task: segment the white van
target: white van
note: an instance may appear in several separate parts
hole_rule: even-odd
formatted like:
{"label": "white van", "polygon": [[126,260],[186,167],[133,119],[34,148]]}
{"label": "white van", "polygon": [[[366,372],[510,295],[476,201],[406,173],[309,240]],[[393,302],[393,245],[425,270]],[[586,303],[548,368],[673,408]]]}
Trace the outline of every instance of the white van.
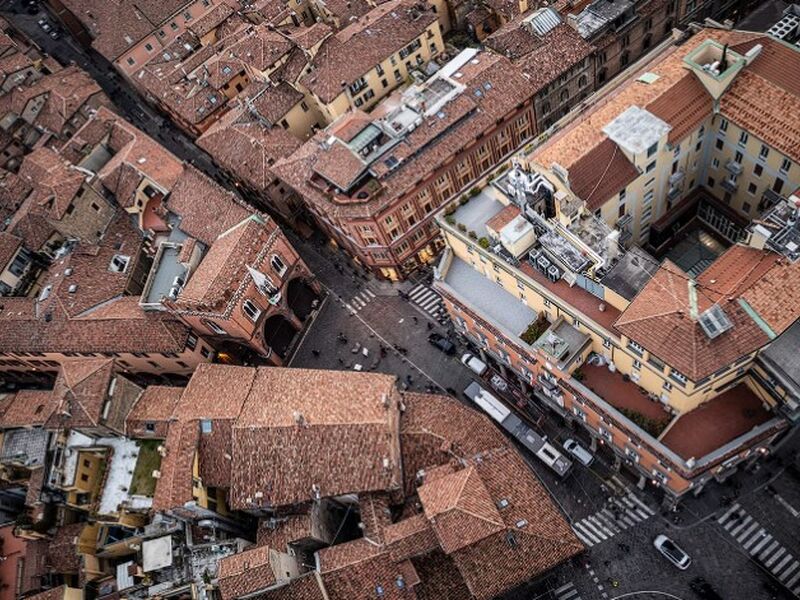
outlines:
{"label": "white van", "polygon": [[470,353],[465,353],[461,358],[461,362],[467,367],[479,376],[482,376],[488,368],[487,364],[482,361]]}

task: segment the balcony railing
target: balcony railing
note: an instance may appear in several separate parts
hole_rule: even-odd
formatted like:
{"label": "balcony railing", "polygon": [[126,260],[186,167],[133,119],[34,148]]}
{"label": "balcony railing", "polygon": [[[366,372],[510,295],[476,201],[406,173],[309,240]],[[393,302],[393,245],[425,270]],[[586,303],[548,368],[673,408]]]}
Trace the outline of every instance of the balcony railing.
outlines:
{"label": "balcony railing", "polygon": [[683,180],[685,174],[683,170],[679,170],[669,176],[669,183],[671,187]]}
{"label": "balcony railing", "polygon": [[677,187],[672,187],[668,192],[667,196],[669,200],[674,200],[679,197],[681,193],[681,189]]}
{"label": "balcony railing", "polygon": [[733,193],[737,192],[738,186],[736,181],[732,179],[722,179],[721,186],[727,191]]}
{"label": "balcony railing", "polygon": [[733,174],[737,176],[743,172],[742,164],[734,160],[732,160],[727,162],[726,169]]}

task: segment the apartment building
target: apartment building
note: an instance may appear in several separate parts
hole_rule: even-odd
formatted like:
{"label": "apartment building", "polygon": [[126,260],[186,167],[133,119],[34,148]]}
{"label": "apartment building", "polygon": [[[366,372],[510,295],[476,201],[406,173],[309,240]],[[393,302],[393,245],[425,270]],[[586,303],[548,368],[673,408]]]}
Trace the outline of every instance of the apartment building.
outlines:
{"label": "apartment building", "polygon": [[553,8],[543,8],[520,16],[505,24],[485,39],[485,45],[493,51],[510,59],[521,70],[537,90],[534,105],[536,120],[541,131],[548,129],[595,90],[595,55],[593,46],[586,42],[575,29],[564,23],[561,16]]}
{"label": "apartment building", "polygon": [[[675,502],[688,493],[699,493],[711,479],[723,480],[744,461],[754,461],[783,439],[796,418],[797,401],[775,375],[761,376],[758,356],[800,316],[791,299],[800,271],[791,250],[797,227],[791,218],[775,219],[770,228],[753,232],[745,244],[733,245],[698,276],[688,274],[670,260],[659,261],[637,247],[627,250],[619,243],[620,233],[595,215],[585,201],[576,196],[550,170],[527,170],[519,164],[502,174],[466,204],[437,218],[448,246],[436,272],[435,288],[440,292],[456,326],[486,359],[543,405],[590,432],[593,450],[603,446],[613,453],[617,468],[627,467],[640,476],[639,484],[662,488],[666,503]],[[780,214],[791,216],[796,209],[785,199]]]}
{"label": "apartment building", "polygon": [[590,2],[576,2],[562,0],[552,5],[579,34],[585,40],[596,48],[595,63],[596,83],[598,87],[612,79],[671,35],[673,29],[680,21],[676,0],[637,0],[633,2],[625,0],[594,0]]}
{"label": "apartment building", "polygon": [[622,240],[645,246],[659,254],[676,234],[682,234],[690,223],[699,221],[727,244],[745,239],[747,224],[773,206],[779,197],[800,187],[800,156],[794,143],[792,115],[798,106],[800,92],[790,74],[800,68],[800,53],[797,48],[763,34],[707,29],[691,37],[685,45],[672,47],[633,74],[622,84],[611,101],[587,108],[582,118],[533,151],[531,161],[560,175],[563,182],[609,225],[620,228]]}
{"label": "apartment building", "polygon": [[371,10],[324,41],[299,81],[301,87],[312,95],[326,123],[330,123],[352,109],[369,110],[394,90],[409,81],[414,70],[423,70],[429,62],[444,50],[442,32],[447,13],[433,4],[409,0],[392,0]]}
{"label": "apartment building", "polygon": [[485,52],[466,49],[429,79],[385,100],[369,115],[359,110],[344,116],[272,167],[277,176],[298,194],[313,219],[330,238],[378,276],[392,280],[401,279],[416,268],[430,261],[442,245],[432,216],[445,203],[468,197],[470,188],[496,164],[537,133],[530,83],[507,59]]}

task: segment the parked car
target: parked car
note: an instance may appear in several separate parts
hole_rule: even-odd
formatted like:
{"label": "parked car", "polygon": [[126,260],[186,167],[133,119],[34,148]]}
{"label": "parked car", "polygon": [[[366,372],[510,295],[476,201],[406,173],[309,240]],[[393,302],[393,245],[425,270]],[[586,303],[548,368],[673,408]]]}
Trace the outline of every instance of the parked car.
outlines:
{"label": "parked car", "polygon": [[701,577],[697,577],[690,582],[690,588],[697,596],[703,600],[723,600],[722,596],[715,590],[711,584]]}
{"label": "parked car", "polygon": [[564,441],[563,445],[564,449],[583,465],[588,467],[594,461],[594,455],[588,450],[582,446],[575,440],[570,438]]}
{"label": "parked car", "polygon": [[431,333],[428,337],[428,341],[433,345],[446,354],[451,355],[455,354],[456,349],[454,344],[448,339],[444,336],[440,334],[436,333]]}
{"label": "parked car", "polygon": [[52,27],[47,23],[45,23],[41,25],[41,29],[46,33],[51,31],[52,29]]}
{"label": "parked car", "polygon": [[47,24],[48,24],[48,21],[46,17],[45,17],[38,19],[37,24],[41,27],[42,27]]}
{"label": "parked car", "polygon": [[655,537],[654,544],[655,548],[679,569],[685,570],[691,565],[691,559],[687,553],[676,544],[673,540],[662,534]]}
{"label": "parked car", "polygon": [[54,29],[49,33],[49,35],[52,39],[56,40],[60,38],[60,34],[58,30]]}
{"label": "parked car", "polygon": [[481,376],[487,371],[488,365],[470,353],[465,353],[461,358],[461,362],[468,368],[479,376]]}
{"label": "parked car", "polygon": [[503,378],[496,374],[494,374],[490,380],[490,385],[496,390],[502,392],[506,392],[508,388],[508,384]]}

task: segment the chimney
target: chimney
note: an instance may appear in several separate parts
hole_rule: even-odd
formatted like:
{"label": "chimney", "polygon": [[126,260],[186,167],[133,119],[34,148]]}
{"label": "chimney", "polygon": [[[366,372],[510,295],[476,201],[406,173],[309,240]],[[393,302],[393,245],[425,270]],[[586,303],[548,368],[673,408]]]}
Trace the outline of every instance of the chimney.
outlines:
{"label": "chimney", "polygon": [[304,415],[299,411],[295,410],[294,412],[293,410],[293,418],[295,422],[298,426],[302,427],[306,425],[306,421]]}

